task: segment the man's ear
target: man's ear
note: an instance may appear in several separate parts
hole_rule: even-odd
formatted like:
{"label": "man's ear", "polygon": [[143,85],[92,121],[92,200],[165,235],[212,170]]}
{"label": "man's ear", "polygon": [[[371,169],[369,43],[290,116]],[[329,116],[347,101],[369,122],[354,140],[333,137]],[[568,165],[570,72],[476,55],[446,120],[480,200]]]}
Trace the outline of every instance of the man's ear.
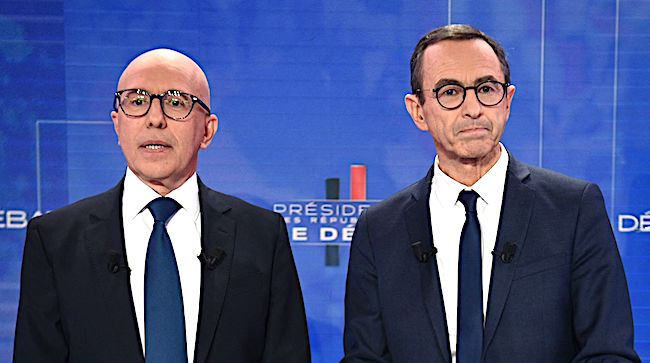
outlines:
{"label": "man's ear", "polygon": [[516,89],[514,85],[509,85],[506,91],[506,95],[505,97],[507,117],[506,119],[509,117],[511,106],[515,92]]}
{"label": "man's ear", "polygon": [[218,119],[216,115],[212,114],[207,117],[205,128],[205,132],[200,147],[204,149],[208,147],[217,131],[218,127]]}
{"label": "man's ear", "polygon": [[424,118],[424,114],[423,109],[420,103],[417,95],[411,94],[407,94],[404,99],[406,108],[410,115],[417,128],[423,131],[428,131],[428,126]]}
{"label": "man's ear", "polygon": [[118,146],[119,144],[119,127],[118,114],[116,111],[112,111],[111,113],[111,117],[113,122],[114,130],[118,138]]}

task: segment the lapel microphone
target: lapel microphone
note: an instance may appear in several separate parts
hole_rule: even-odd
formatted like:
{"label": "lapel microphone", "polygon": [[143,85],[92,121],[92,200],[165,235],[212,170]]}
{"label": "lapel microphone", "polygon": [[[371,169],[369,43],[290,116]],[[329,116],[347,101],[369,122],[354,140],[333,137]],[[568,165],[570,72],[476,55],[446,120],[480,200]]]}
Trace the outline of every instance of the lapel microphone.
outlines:
{"label": "lapel microphone", "polygon": [[122,263],[122,255],[115,251],[109,251],[109,255],[107,267],[109,272],[114,274],[119,272],[121,269],[127,271],[130,275],[131,269],[126,264]]}
{"label": "lapel microphone", "polygon": [[425,263],[438,252],[434,245],[433,247],[432,245],[432,250],[426,252],[422,246],[422,242],[421,241],[417,241],[411,244],[415,257],[421,263]]}
{"label": "lapel microphone", "polygon": [[508,242],[501,251],[496,251],[496,249],[491,252],[493,256],[499,258],[502,262],[506,264],[511,263],[513,259],[517,249],[517,244],[513,242]]}
{"label": "lapel microphone", "polygon": [[217,266],[221,260],[225,252],[217,247],[210,255],[203,250],[202,250],[200,255],[196,256],[201,262],[201,264],[205,266],[210,270],[214,270]]}

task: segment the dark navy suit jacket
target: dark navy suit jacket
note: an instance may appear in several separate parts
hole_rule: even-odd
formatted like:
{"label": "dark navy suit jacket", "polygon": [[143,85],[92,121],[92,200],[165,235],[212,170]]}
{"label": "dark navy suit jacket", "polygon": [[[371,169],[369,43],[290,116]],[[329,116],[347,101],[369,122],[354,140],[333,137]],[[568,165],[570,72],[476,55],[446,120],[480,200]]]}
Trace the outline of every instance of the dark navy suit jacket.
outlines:
{"label": "dark navy suit jacket", "polygon": [[[132,299],[122,228],[121,205],[123,183],[113,189],[32,220],[28,227],[22,267],[20,300],[16,328],[14,362],[144,362]],[[222,255],[215,265],[202,264],[199,321],[195,353],[195,362],[310,362],[310,354],[303,300],[284,222],[279,215],[209,189],[199,181],[203,251],[211,255],[222,250]]]}
{"label": "dark navy suit jacket", "polygon": [[[495,250],[500,252],[508,244],[518,245],[513,258],[508,264],[496,256],[493,262],[484,334],[482,362],[640,362],[633,348],[633,325],[626,278],[600,190],[596,185],[520,163],[511,156],[507,171],[504,197]],[[419,241],[425,244],[425,250],[433,250],[428,202],[432,170],[425,178],[365,212],[359,219],[352,242],[347,281],[344,342],[346,362],[451,362],[445,311],[435,257],[423,264],[415,256],[411,245]],[[435,243],[458,243],[454,241],[435,241]]]}

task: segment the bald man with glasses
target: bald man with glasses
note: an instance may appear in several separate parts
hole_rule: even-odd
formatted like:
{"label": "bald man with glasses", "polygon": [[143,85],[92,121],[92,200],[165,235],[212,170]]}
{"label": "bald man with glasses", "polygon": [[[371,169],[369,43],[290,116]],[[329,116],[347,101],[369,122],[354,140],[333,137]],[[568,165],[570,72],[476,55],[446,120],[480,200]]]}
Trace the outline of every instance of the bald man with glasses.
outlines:
{"label": "bald man with glasses", "polygon": [[126,68],[120,77],[111,115],[120,146],[127,162],[126,175],[113,189],[34,219],[28,225],[21,278],[21,289],[15,339],[14,362],[310,362],[310,353],[306,320],[300,286],[283,218],[279,215],[210,189],[199,179],[196,172],[199,151],[209,146],[217,130],[218,119],[211,111],[208,81],[200,67],[186,55],[169,49],[156,49],[137,56]]}

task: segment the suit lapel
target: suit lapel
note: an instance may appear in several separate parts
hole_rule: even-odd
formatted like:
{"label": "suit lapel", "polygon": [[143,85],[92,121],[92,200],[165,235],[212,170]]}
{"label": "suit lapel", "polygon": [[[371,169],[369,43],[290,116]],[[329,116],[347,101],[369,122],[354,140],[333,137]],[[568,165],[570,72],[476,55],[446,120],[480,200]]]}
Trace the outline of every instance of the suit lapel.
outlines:
{"label": "suit lapel", "polygon": [[[419,266],[423,303],[425,307],[435,334],[435,340],[443,361],[450,362],[451,358],[444,306],[435,253],[426,263],[417,262]],[[433,251],[434,247],[432,238],[430,213],[428,203],[433,167],[432,167],[426,177],[418,182],[414,187],[411,198],[405,206],[405,216],[410,244],[421,242],[424,251]]]}
{"label": "suit lapel", "polygon": [[484,335],[484,352],[486,351],[493,337],[501,316],[510,288],[520,253],[524,246],[525,238],[535,197],[534,191],[524,184],[530,173],[528,168],[510,156],[510,160],[507,173],[501,214],[495,251],[501,251],[506,244],[513,243],[517,245],[514,257],[511,263],[505,263],[496,255],[493,260],[487,314]]}
{"label": "suit lapel", "polygon": [[139,349],[140,359],[143,357],[130,290],[129,272],[123,243],[121,200],[123,185],[123,180],[117,186],[98,197],[97,205],[89,216],[88,228],[83,233],[85,247],[90,257],[92,267],[89,271],[89,278],[100,290],[106,314],[105,321],[111,322],[103,329],[108,329],[112,327],[112,331],[108,332],[106,336],[123,336],[125,342],[134,342],[133,346],[123,347],[123,349],[133,349],[135,354]]}
{"label": "suit lapel", "polygon": [[196,354],[196,362],[205,362],[212,343],[221,312],[228,283],[232,263],[236,226],[236,222],[226,214],[231,209],[217,193],[209,189],[199,180],[199,192],[201,207],[202,232],[201,236],[202,250],[209,255],[221,255],[218,261],[212,268],[208,268],[205,263],[202,263],[202,277],[199,325],[197,337]]}

